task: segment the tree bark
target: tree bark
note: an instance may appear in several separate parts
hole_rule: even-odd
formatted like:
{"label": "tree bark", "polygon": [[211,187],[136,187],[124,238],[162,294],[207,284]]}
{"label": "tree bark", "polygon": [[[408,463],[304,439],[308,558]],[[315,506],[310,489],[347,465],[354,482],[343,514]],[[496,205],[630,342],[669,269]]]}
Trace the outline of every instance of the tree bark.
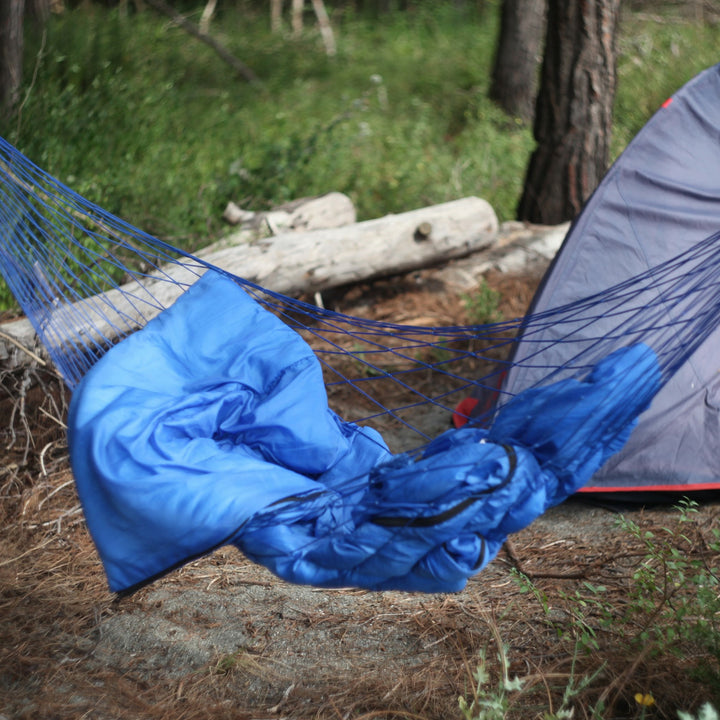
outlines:
{"label": "tree bark", "polygon": [[278,34],[282,28],[282,0],[271,0],[271,31]]}
{"label": "tree bark", "polygon": [[293,36],[297,37],[302,33],[303,27],[304,0],[292,0],[291,13],[291,24]]}
{"label": "tree bark", "polygon": [[8,117],[17,103],[22,79],[23,28],[23,23],[25,0],[0,0],[0,115]]}
{"label": "tree bark", "polygon": [[613,104],[616,84],[616,41],[619,0],[549,0],[545,50],[533,133],[538,144],[529,162],[523,193],[518,208],[518,219],[543,224],[559,224],[576,216],[603,176],[608,166]]}
{"label": "tree bark", "polygon": [[50,0],[29,0],[25,2],[26,8],[26,14],[33,20],[35,24],[42,28],[47,22],[49,20],[51,7],[50,6]]}
{"label": "tree bark", "polygon": [[495,101],[510,115],[529,121],[533,119],[537,88],[537,79],[541,48],[544,33],[546,0],[503,0],[501,15],[501,23],[492,73],[492,80],[489,92],[490,98]]}
{"label": "tree bark", "polygon": [[323,0],[311,0],[314,11],[316,16],[327,55],[332,56],[336,55],[336,45],[333,30]]}

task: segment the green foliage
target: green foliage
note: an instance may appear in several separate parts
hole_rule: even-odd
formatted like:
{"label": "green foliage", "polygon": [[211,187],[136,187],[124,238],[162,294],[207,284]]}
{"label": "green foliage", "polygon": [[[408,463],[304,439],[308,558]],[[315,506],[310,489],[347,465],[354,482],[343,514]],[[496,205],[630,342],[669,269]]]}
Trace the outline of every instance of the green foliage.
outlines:
{"label": "green foliage", "polygon": [[501,667],[501,675],[493,685],[491,675],[488,669],[484,652],[480,652],[478,664],[472,675],[474,683],[473,697],[469,703],[464,696],[460,696],[458,701],[461,712],[465,720],[502,720],[506,717],[512,694],[521,691],[524,684],[522,679],[516,677],[510,678],[508,670],[507,648],[502,646],[497,654]]}
{"label": "green foliage", "polygon": [[671,12],[669,5],[654,8],[652,17],[642,14],[623,13],[618,49],[618,81],[614,112],[613,153],[617,156],[664,101],[693,76],[717,62],[717,49],[720,31],[716,22],[695,22]]}
{"label": "green foliage", "polygon": [[498,322],[502,320],[502,315],[499,309],[500,293],[491,287],[486,282],[482,282],[480,286],[470,294],[463,294],[462,299],[469,319],[471,323],[480,325]]}
{"label": "green foliage", "polygon": [[[332,19],[338,35],[338,56],[326,58],[314,27],[297,40],[269,33],[267,14],[245,3],[223,9],[212,28],[214,35],[261,76],[262,90],[239,79],[211,50],[151,12],[124,15],[117,10],[88,4],[51,19],[46,38],[29,38],[26,45],[24,101],[20,115],[0,131],[39,164],[94,201],[147,230],[191,247],[221,230],[220,214],[228,199],[258,207],[309,194],[341,189],[352,196],[363,219],[474,193],[489,200],[503,220],[513,217],[533,143],[530,130],[504,115],[485,98],[497,30],[497,3],[487,3],[484,12],[450,3],[413,3],[412,11],[384,14],[382,22],[336,8]],[[619,151],[667,95],[699,69],[714,61],[715,36],[708,26],[644,21],[629,14],[623,19],[617,106],[616,147]],[[186,14],[197,22],[202,4]]]}
{"label": "green foliage", "polygon": [[[472,674],[473,685],[472,696],[469,700],[463,695],[458,698],[459,707],[464,720],[505,720],[509,715],[512,705],[518,703],[523,692],[531,688],[530,678],[511,677],[509,671],[508,647],[500,643],[498,654],[499,672],[495,680],[486,660],[485,651],[480,652],[477,666]],[[569,720],[574,717],[573,704],[588,686],[592,684],[603,669],[602,667],[590,675],[581,675],[575,672],[575,663],[573,659],[573,665],[558,708],[543,713],[543,720]],[[586,717],[601,718],[592,707]]]}
{"label": "green foliage", "polygon": [[[558,596],[564,600],[571,616],[570,631],[579,651],[588,656],[600,649],[598,634],[612,625],[613,609],[611,604],[606,598],[606,586],[596,585],[584,580],[574,592],[560,592]],[[558,635],[562,636],[567,630],[558,628]]]}
{"label": "green foliage", "polygon": [[[261,77],[262,87],[246,84],[210,49],[150,10],[123,14],[120,9],[84,2],[50,19],[45,37],[28,29],[21,107],[0,132],[39,165],[87,198],[145,230],[191,251],[217,238],[224,230],[220,216],[229,199],[254,210],[297,197],[339,190],[351,195],[361,220],[474,194],[488,199],[502,220],[513,218],[533,140],[531,130],[503,113],[486,98],[498,25],[499,0],[482,3],[417,2],[406,11],[384,12],[379,23],[370,4],[368,14],[352,12],[348,3],[330,7],[338,43],[337,57],[327,58],[314,23],[298,38],[270,32],[266,3],[239,2],[220,8],[210,32]],[[622,21],[614,149],[617,154],[670,92],[716,59],[717,29],[707,25],[650,19],[627,12]],[[204,4],[185,1],[179,5],[190,21],[198,22]]]}
{"label": "green foliage", "polygon": [[[701,650],[706,659],[693,672],[716,693],[720,692],[720,529],[712,528],[710,540],[696,535],[697,503],[686,500],[679,505],[679,528],[665,528],[660,531],[643,530],[635,523],[625,518],[622,522],[624,529],[644,544],[646,552],[644,560],[634,573],[627,619],[639,624],[636,640],[645,645],[652,643],[656,654],[664,653],[683,654],[688,646]],[[697,541],[707,545],[706,555],[690,557],[689,550]]]}
{"label": "green foliage", "polygon": [[[220,215],[228,199],[260,208],[295,197],[337,190],[351,194],[363,219],[455,198],[460,194],[481,194],[491,199],[493,187],[510,198],[519,193],[519,177],[499,171],[512,143],[520,143],[526,156],[531,146],[528,129],[514,129],[508,138],[505,118],[484,98],[496,24],[493,17],[479,18],[428,2],[413,13],[393,13],[381,24],[347,15],[336,18],[339,52],[335,58],[326,58],[315,30],[297,40],[269,33],[267,15],[227,8],[212,29],[217,38],[252,67],[264,82],[261,89],[240,81],[212,51],[150,12],[126,16],[94,5],[51,18],[46,44],[27,42],[25,100],[20,116],[1,132],[40,165],[95,202],[151,232],[191,246],[220,231]],[[483,142],[468,153],[467,130],[472,130],[471,145],[476,143],[479,123]],[[202,5],[188,18],[197,21]]]}
{"label": "green foliage", "polygon": [[[576,693],[572,696],[585,707],[585,716],[600,719],[616,716],[607,712],[617,701],[607,704],[608,696],[601,685],[592,686],[592,680],[607,676],[603,669],[620,672],[623,667],[629,668],[621,674],[623,685],[643,690],[634,694],[636,719],[654,716],[654,705],[668,704],[647,691],[647,680],[655,674],[652,668],[669,666],[671,661],[676,669],[678,686],[692,682],[706,691],[706,697],[716,700],[720,695],[720,530],[713,526],[701,528],[697,504],[684,499],[678,506],[678,515],[663,528],[646,529],[633,519],[621,517],[617,524],[633,542],[629,547],[641,547],[641,558],[623,586],[621,598],[608,587],[580,580],[569,590],[557,589],[551,599],[543,589],[519,572],[513,573],[520,592],[533,594],[543,612],[546,624],[574,659],[567,686]],[[716,720],[717,714],[709,704],[700,709],[697,717],[678,711],[679,720]],[[501,696],[499,685],[493,692],[496,699]],[[641,662],[647,662],[648,670],[640,671]]]}

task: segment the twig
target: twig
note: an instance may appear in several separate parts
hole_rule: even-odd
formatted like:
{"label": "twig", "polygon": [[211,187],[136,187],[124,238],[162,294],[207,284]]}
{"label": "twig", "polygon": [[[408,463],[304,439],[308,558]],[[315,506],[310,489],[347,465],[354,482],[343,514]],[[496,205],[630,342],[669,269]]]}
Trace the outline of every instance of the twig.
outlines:
{"label": "twig", "polygon": [[[52,520],[45,521],[40,523],[27,525],[31,529],[35,529],[49,526],[56,525],[56,534],[60,535],[62,532],[62,522],[64,518],[68,518],[74,515],[83,513],[81,504],[71,508]],[[82,522],[82,516],[78,522]],[[65,527],[72,527],[69,525]]]}
{"label": "twig", "polygon": [[[73,485],[74,481],[72,479],[61,484],[57,487],[44,498],[40,501],[37,507],[37,510],[40,510],[46,501],[65,488]],[[23,512],[24,515],[24,509]]]}
{"label": "twig", "polygon": [[27,550],[19,555],[0,562],[0,567],[2,567],[14,563],[33,552],[41,549],[47,545],[55,539],[52,535],[43,542],[36,546]]}
{"label": "twig", "polygon": [[23,374],[23,378],[20,387],[20,396],[19,400],[20,414],[20,418],[25,428],[26,434],[26,443],[22,463],[23,467],[27,464],[27,460],[33,439],[32,431],[25,413],[27,392],[31,385],[31,380],[29,371],[27,368]]}
{"label": "twig", "polygon": [[527,577],[531,580],[542,579],[552,579],[569,580],[586,579],[589,568],[598,563],[595,563],[583,569],[572,572],[536,572],[528,570],[520,559],[516,554],[514,545],[509,538],[505,540],[504,547],[505,551],[516,570]]}
{"label": "twig", "polygon": [[282,706],[286,703],[291,693],[297,685],[293,683],[286,688],[280,701],[275,705],[267,709],[267,712],[273,714],[277,714],[280,710]]}
{"label": "twig", "polygon": [[23,110],[35,85],[44,50],[45,48],[47,36],[47,32],[44,28],[42,35],[41,46],[38,52],[31,81],[26,93],[17,111],[17,118],[16,133],[19,138],[22,115]]}
{"label": "twig", "polygon": [[67,430],[67,425],[48,411],[41,407],[38,408],[39,412],[47,417],[52,420],[62,428],[62,429]]}
{"label": "twig", "polygon": [[53,442],[47,443],[43,448],[39,456],[39,459],[41,467],[42,475],[47,478],[48,474],[45,466],[44,457],[46,451],[54,444],[54,440]]}
{"label": "twig", "polygon": [[25,353],[43,367],[47,366],[47,363],[39,356],[8,334],[0,330],[0,338],[1,338],[13,345]]}

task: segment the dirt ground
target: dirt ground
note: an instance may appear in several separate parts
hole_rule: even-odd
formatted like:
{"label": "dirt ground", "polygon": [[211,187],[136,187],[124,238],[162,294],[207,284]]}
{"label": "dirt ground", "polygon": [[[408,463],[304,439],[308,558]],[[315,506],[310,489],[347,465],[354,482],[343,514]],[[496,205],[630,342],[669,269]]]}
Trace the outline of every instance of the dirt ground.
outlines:
{"label": "dirt ground", "polygon": [[[686,557],[717,567],[709,539],[720,524],[720,506],[711,502],[700,505],[691,524],[681,525],[678,511],[670,506],[625,510],[572,501],[556,508],[511,539],[498,558],[459,594],[428,595],[290,586],[227,547],[174,573],[129,597],[118,601],[108,591],[73,488],[63,424],[69,396],[50,370],[5,373],[0,384],[0,521],[0,718],[165,718],[169,719],[390,718],[461,719],[458,696],[475,699],[473,675],[484,653],[489,675],[482,688],[500,703],[501,713],[485,717],[539,718],[562,707],[564,693],[577,718],[675,718],[677,708],[692,709],[713,697],[713,686],[697,670],[717,671],[717,656],[681,638],[664,644],[652,641],[658,619],[680,597],[681,587],[638,598],[634,574],[649,563],[643,532],[672,540]],[[400,322],[421,317],[464,321],[462,299],[440,283],[417,283],[398,292],[372,294],[372,288],[333,298],[345,313],[370,303],[376,316],[390,315]],[[488,281],[502,293],[504,314],[522,315],[537,277],[490,276]],[[503,665],[498,657],[507,658],[507,673],[524,678],[522,689],[504,694],[498,690]],[[636,536],[621,526],[625,516],[642,529]],[[644,708],[634,697],[651,693],[655,704]]]}

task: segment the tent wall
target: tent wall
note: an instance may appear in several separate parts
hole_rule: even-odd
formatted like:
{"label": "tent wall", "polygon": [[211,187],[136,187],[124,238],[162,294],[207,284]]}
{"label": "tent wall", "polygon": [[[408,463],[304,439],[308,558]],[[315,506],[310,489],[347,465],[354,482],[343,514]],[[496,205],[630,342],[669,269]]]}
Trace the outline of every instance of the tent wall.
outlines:
{"label": "tent wall", "polygon": [[[720,229],[720,65],[706,70],[672,96],[653,117],[614,164],[574,224],[535,296],[530,312],[536,313],[578,300],[641,273],[679,254]],[[585,491],[597,492],[634,491],[687,491],[720,488],[720,331],[713,333],[663,389],[640,421],[625,448],[596,473]],[[607,337],[615,328],[612,316],[585,332],[582,327],[576,329],[577,344],[556,343],[544,357],[546,367],[564,363],[601,331]],[[522,358],[533,351],[529,344],[520,342],[513,359],[519,363],[509,371],[504,388],[515,394],[541,380],[541,370],[522,367]],[[543,339],[553,341],[553,335],[568,329],[548,328]]]}

